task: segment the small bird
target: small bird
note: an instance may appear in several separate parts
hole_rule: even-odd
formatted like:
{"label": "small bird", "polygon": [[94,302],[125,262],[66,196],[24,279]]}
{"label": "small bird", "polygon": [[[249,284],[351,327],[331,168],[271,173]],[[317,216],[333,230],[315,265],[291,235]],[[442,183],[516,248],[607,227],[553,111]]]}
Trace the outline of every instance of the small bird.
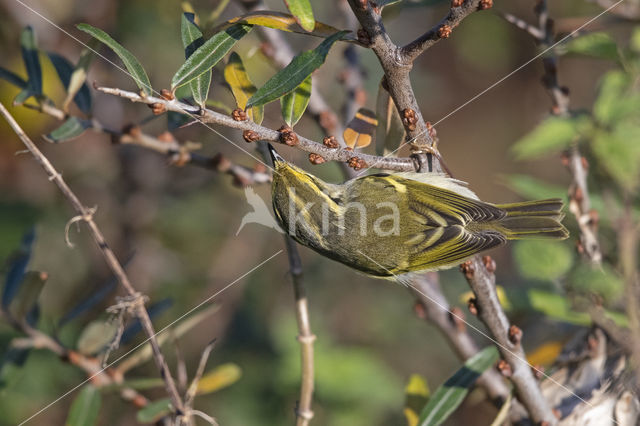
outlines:
{"label": "small bird", "polygon": [[566,239],[569,231],[561,224],[563,202],[559,198],[507,204],[492,204],[481,201],[463,182],[438,173],[379,173],[358,177],[341,184],[330,184],[287,162],[269,145],[270,154],[274,164],[272,191],[273,208],[278,222],[293,239],[323,255],[372,276],[389,279],[409,273],[446,269],[458,265],[479,252],[504,244],[508,240],[535,238]]}

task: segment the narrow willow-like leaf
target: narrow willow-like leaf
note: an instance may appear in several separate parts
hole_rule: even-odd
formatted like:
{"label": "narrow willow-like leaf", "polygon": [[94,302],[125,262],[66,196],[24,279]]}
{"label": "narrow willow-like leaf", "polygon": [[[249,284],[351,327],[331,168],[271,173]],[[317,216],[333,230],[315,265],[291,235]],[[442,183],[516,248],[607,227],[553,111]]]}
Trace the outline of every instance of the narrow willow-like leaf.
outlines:
{"label": "narrow willow-like leaf", "polygon": [[77,348],[79,352],[85,355],[93,355],[100,352],[108,346],[116,336],[118,324],[114,321],[104,320],[95,320],[88,324],[82,331],[77,342]]}
{"label": "narrow willow-like leaf", "polygon": [[570,40],[559,48],[569,53],[585,55],[597,58],[616,61],[620,59],[617,45],[614,39],[609,34],[602,32],[593,32]]}
{"label": "narrow willow-like leaf", "polygon": [[460,369],[436,390],[423,410],[420,417],[419,422],[419,426],[437,426],[444,422],[450,415],[460,404],[464,399],[471,387],[482,373],[493,365],[498,360],[498,352],[495,346],[491,346],[484,349],[466,361],[461,369]]}
{"label": "narrow willow-like leaf", "polygon": [[292,14],[295,18],[299,25],[304,29],[309,32],[313,31],[315,27],[315,20],[310,2],[309,0],[284,0],[287,7]]}
{"label": "narrow willow-like leaf", "polygon": [[329,25],[316,21],[313,31],[309,32],[302,28],[296,21],[295,17],[289,14],[285,13],[270,11],[255,11],[244,15],[233,18],[217,27],[214,31],[221,31],[232,25],[240,23],[251,25],[257,25],[282,31],[299,33],[312,36],[325,38],[330,36],[341,30]]}
{"label": "narrow willow-like leaf", "polygon": [[2,295],[2,306],[5,310],[9,306],[18,292],[20,286],[23,280],[27,266],[31,257],[32,248],[35,237],[35,229],[31,228],[24,234],[20,247],[12,256],[9,263],[9,269],[6,275],[5,284]]}
{"label": "narrow willow-like leaf", "polygon": [[238,365],[233,363],[226,363],[216,367],[203,376],[198,383],[197,390],[197,395],[202,395],[214,392],[229,386],[239,380],[242,374],[242,371]]}
{"label": "narrow willow-like leaf", "polygon": [[[67,87],[67,95],[63,103],[62,107],[65,112],[68,112],[70,103],[76,96],[79,92],[84,91],[86,87],[89,94],[89,101],[90,99],[90,93],[86,84],[86,81],[89,67],[95,56],[94,51],[97,51],[100,41],[92,37],[88,42],[86,46],[82,51],[79,59],[71,75],[70,81]],[[90,110],[85,112],[89,114]]]}
{"label": "narrow willow-like leaf", "polygon": [[157,422],[172,411],[172,407],[169,398],[165,398],[148,403],[144,408],[143,408],[137,412],[136,418],[137,422],[145,424]]}
{"label": "narrow willow-like leaf", "polygon": [[312,87],[312,77],[308,76],[300,85],[280,99],[282,115],[286,123],[291,127],[292,127],[299,121],[307,107],[310,98]]}
{"label": "narrow willow-like leaf", "polygon": [[42,95],[42,72],[38,54],[38,50],[35,37],[35,34],[31,26],[27,26],[22,31],[20,40],[22,53],[23,58],[28,77],[28,87],[33,95]]}
{"label": "narrow willow-like leaf", "polygon": [[194,51],[174,75],[172,79],[171,86],[173,90],[189,82],[204,73],[208,71],[220,61],[225,56],[235,43],[251,31],[252,27],[248,25],[238,24],[214,35],[201,46]]}
{"label": "narrow willow-like leaf", "polygon": [[[185,49],[185,59],[188,59],[198,48],[204,44],[204,39],[201,31],[195,23],[195,15],[192,13],[183,13],[181,23],[181,33],[183,45]],[[199,76],[190,81],[189,84],[194,101],[204,109],[208,96],[212,75],[212,70],[208,70]]]}
{"label": "narrow willow-like leaf", "polygon": [[[140,320],[136,319],[135,321],[125,328],[120,339],[120,344],[124,345],[130,342],[138,333],[142,331],[142,326]],[[147,310],[149,316],[152,320],[166,310],[172,306],[173,302],[170,298],[166,298],[150,306]]]}
{"label": "narrow willow-like leaf", "polygon": [[48,141],[54,143],[64,142],[72,139],[82,134],[87,129],[91,127],[91,121],[85,120],[72,116],[65,121],[62,125],[50,133],[43,137]]}
{"label": "narrow willow-like leaf", "polygon": [[98,423],[97,422],[101,405],[101,394],[99,389],[89,383],[88,385],[84,386],[72,404],[66,421],[64,426],[90,426]]}
{"label": "narrow willow-like leaf", "polygon": [[491,426],[500,426],[504,424],[507,419],[511,405],[512,397],[512,393],[509,393],[507,399],[503,404],[497,415],[494,420],[491,424]]}
{"label": "narrow willow-like leaf", "polygon": [[427,403],[430,393],[426,380],[418,374],[413,374],[410,378],[405,390],[405,402],[403,411],[407,422],[407,426],[417,426],[420,413]]}
{"label": "narrow willow-like leaf", "polygon": [[28,85],[27,81],[26,81],[16,74],[4,68],[0,67],[0,79],[3,79],[16,86],[22,89],[26,89]]}
{"label": "narrow willow-like leaf", "polygon": [[541,123],[528,134],[514,144],[512,148],[518,159],[528,159],[557,152],[568,147],[574,140],[586,123],[585,117],[566,118],[562,117],[549,117]]}
{"label": "narrow willow-like leaf", "polygon": [[151,85],[150,81],[146,72],[135,56],[102,30],[87,24],[83,23],[77,25],[78,29],[87,33],[106,45],[115,52],[122,61],[130,75],[134,80],[139,88],[147,95],[151,95],[153,91]]}
{"label": "narrow willow-like leaf", "polygon": [[15,106],[21,105],[28,99],[32,96],[33,96],[33,92],[29,86],[18,93],[14,99],[12,103]]}
{"label": "narrow willow-like leaf", "polygon": [[[69,90],[70,83],[74,72],[74,66],[64,57],[55,53],[48,52],[48,56],[54,67],[65,89]],[[90,114],[91,110],[91,95],[88,86],[83,83],[80,87],[73,99],[80,110],[86,114]]]}
{"label": "narrow willow-like leaf", "polygon": [[10,311],[14,318],[21,320],[25,319],[29,313],[33,310],[36,305],[39,296],[47,280],[47,274],[39,271],[27,271],[17,293],[10,307]]}
{"label": "narrow willow-like leaf", "polygon": [[[236,101],[237,107],[244,110],[248,100],[257,90],[247,73],[241,58],[235,51],[230,56],[227,64],[224,70],[224,76],[225,80],[229,85]],[[246,109],[247,114],[256,124],[262,124],[264,106],[257,106]]]}
{"label": "narrow willow-like leaf", "polygon": [[293,90],[305,80],[314,71],[323,64],[330,49],[333,44],[344,36],[346,32],[341,31],[325,39],[319,46],[312,50],[304,52],[298,55],[283,69],[277,73],[260,88],[248,101],[247,106],[252,106],[263,105],[279,98]]}

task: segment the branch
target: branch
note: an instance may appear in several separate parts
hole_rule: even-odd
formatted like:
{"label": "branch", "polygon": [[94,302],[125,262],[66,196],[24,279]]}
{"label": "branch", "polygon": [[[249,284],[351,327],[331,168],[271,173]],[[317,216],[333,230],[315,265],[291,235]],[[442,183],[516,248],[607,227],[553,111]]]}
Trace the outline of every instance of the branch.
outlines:
{"label": "branch", "polygon": [[299,331],[298,340],[301,346],[301,355],[302,373],[300,395],[300,399],[296,408],[295,412],[297,420],[296,426],[307,426],[314,415],[311,408],[313,396],[314,384],[314,357],[313,346],[316,336],[312,333],[309,321],[308,304],[302,276],[302,266],[296,244],[289,236],[285,236],[285,244],[287,248],[290,270],[293,282],[296,305],[296,317]]}
{"label": "branch", "polygon": [[526,355],[521,344],[522,333],[520,329],[510,324],[501,306],[496,291],[495,276],[491,270],[496,266],[488,255],[483,258],[477,255],[470,260],[462,264],[461,268],[476,298],[478,316],[488,329],[501,354],[502,359],[507,363],[501,370],[506,377],[507,375],[513,384],[519,400],[524,405],[535,424],[546,422],[551,425],[557,421],[542,393],[531,368],[526,359]]}
{"label": "branch", "polygon": [[543,40],[546,34],[539,28],[533,25],[528,23],[524,20],[504,11],[499,14],[508,22],[514,25],[518,28],[528,33],[537,40]]}
{"label": "branch", "polygon": [[436,25],[419,37],[401,48],[399,52],[399,62],[406,64],[411,64],[425,51],[444,38],[448,38],[452,29],[459,25],[462,20],[477,10],[487,9],[491,7],[492,1],[480,0],[467,0],[463,2],[459,0],[461,6],[455,6],[457,0],[452,0],[452,6],[447,15]]}
{"label": "branch", "polygon": [[[478,353],[479,349],[467,331],[463,312],[457,308],[451,308],[442,292],[436,271],[420,275],[417,275],[409,287],[416,297],[416,311],[418,316],[435,325],[448,342],[451,347],[461,360],[466,360]],[[503,379],[495,369],[488,369],[477,380],[477,384],[486,390],[491,400],[501,405],[507,398],[510,391],[505,384]]]}
{"label": "branch", "polygon": [[[203,123],[209,123],[216,124],[245,131],[252,131],[252,139],[278,143],[282,143],[282,133],[256,124],[249,120],[243,121],[236,121],[231,117],[209,109],[204,109],[183,103],[175,99],[171,100],[152,96],[142,96],[136,93],[116,88],[96,87],[99,91],[124,98],[132,101],[149,105],[156,105],[167,110],[181,113],[195,118]],[[361,167],[373,167],[390,170],[403,171],[415,171],[416,167],[410,158],[394,158],[369,155],[342,148],[332,148],[301,136],[296,135],[297,142],[296,147],[304,151],[320,155],[324,160],[346,162],[358,160]]]}
{"label": "branch", "polygon": [[50,180],[56,184],[62,193],[69,201],[78,214],[78,218],[87,224],[106,262],[114,274],[119,283],[124,287],[129,296],[137,300],[136,314],[149,339],[153,351],[154,359],[164,381],[166,389],[176,410],[181,411],[183,407],[182,401],[170,371],[157,342],[154,329],[143,301],[142,295],[135,290],[124,270],[106,241],[102,233],[93,219],[93,210],[85,207],[63,179],[61,175],[25,133],[1,102],[0,105],[0,112],[26,147],[48,175]]}

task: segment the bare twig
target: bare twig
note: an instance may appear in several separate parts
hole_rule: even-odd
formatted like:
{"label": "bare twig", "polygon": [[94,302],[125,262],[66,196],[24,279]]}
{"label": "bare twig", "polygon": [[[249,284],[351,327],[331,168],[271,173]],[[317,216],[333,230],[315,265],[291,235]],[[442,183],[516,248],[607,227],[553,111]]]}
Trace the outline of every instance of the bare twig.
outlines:
{"label": "bare twig", "polygon": [[186,409],[192,409],[193,402],[197,392],[199,382],[203,375],[210,354],[215,344],[215,339],[206,346],[201,355],[200,361],[195,375],[194,376],[185,396],[185,401],[184,401]]}
{"label": "bare twig", "polygon": [[291,275],[293,283],[296,306],[296,317],[299,331],[298,340],[301,346],[301,355],[302,373],[300,395],[300,399],[295,411],[297,426],[307,426],[314,415],[311,407],[313,398],[314,380],[314,357],[313,346],[316,336],[312,333],[309,321],[308,304],[303,281],[302,266],[296,244],[289,236],[284,236],[287,249]]}
{"label": "bare twig", "polygon": [[[417,275],[409,287],[417,299],[416,311],[418,315],[436,326],[460,359],[466,360],[478,353],[479,349],[467,331],[466,324],[458,318],[463,316],[462,311],[458,312],[453,316],[452,311],[441,289],[437,272],[430,272],[422,275]],[[494,369],[488,369],[477,380],[477,384],[485,389],[491,399],[499,405],[505,401],[510,392],[500,374]]]}
{"label": "bare twig", "polygon": [[448,37],[448,35],[444,36],[441,29],[446,28],[453,30],[465,18],[479,9],[479,5],[483,2],[480,0],[466,0],[460,6],[452,7],[446,17],[433,27],[416,39],[401,48],[398,55],[398,62],[411,65],[415,59],[421,54],[442,39]]}
{"label": "bare twig", "polygon": [[461,268],[477,300],[478,316],[486,326],[497,345],[503,360],[507,363],[511,370],[509,378],[513,384],[519,400],[524,405],[535,424],[546,422],[551,425],[556,423],[556,419],[542,394],[538,383],[526,359],[526,355],[520,342],[520,338],[511,338],[516,330],[521,333],[515,326],[511,326],[501,306],[496,292],[495,277],[494,273],[489,271],[485,263],[492,263],[489,257],[482,258],[478,255],[463,264]]}
{"label": "bare twig", "polygon": [[4,117],[17,135],[48,175],[50,180],[54,182],[89,228],[105,260],[119,282],[131,297],[135,297],[139,302],[136,309],[136,314],[140,320],[142,326],[149,339],[153,351],[154,359],[164,381],[166,389],[176,410],[182,411],[183,406],[182,401],[173,378],[155,337],[155,332],[149,316],[144,305],[142,295],[135,290],[121,265],[107,243],[102,233],[93,219],[92,211],[82,203],[62,178],[60,174],[26,134],[4,106],[0,102],[0,112]]}
{"label": "bare twig", "polygon": [[[211,123],[246,131],[247,130],[254,132],[255,137],[259,140],[282,143],[280,132],[256,124],[250,120],[242,121],[236,121],[229,116],[210,110],[186,104],[174,99],[170,101],[162,98],[151,96],[143,97],[136,93],[116,88],[98,87],[99,91],[124,98],[136,102],[150,105],[155,104],[161,104],[168,110],[191,116],[195,116],[204,123]],[[389,170],[406,171],[415,171],[414,162],[408,158],[395,158],[375,156],[340,148],[335,149],[298,135],[298,143],[296,147],[304,151],[322,156],[325,160],[346,162],[355,157],[367,165]]]}

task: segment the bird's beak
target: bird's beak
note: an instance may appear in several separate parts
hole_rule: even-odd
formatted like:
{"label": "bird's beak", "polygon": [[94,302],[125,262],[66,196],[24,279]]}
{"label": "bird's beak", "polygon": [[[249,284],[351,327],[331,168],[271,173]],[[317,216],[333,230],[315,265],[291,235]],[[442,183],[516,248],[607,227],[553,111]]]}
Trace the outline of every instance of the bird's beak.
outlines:
{"label": "bird's beak", "polygon": [[279,161],[280,162],[285,163],[286,161],[279,155],[271,144],[268,144],[268,147],[271,158],[274,165],[275,167]]}

